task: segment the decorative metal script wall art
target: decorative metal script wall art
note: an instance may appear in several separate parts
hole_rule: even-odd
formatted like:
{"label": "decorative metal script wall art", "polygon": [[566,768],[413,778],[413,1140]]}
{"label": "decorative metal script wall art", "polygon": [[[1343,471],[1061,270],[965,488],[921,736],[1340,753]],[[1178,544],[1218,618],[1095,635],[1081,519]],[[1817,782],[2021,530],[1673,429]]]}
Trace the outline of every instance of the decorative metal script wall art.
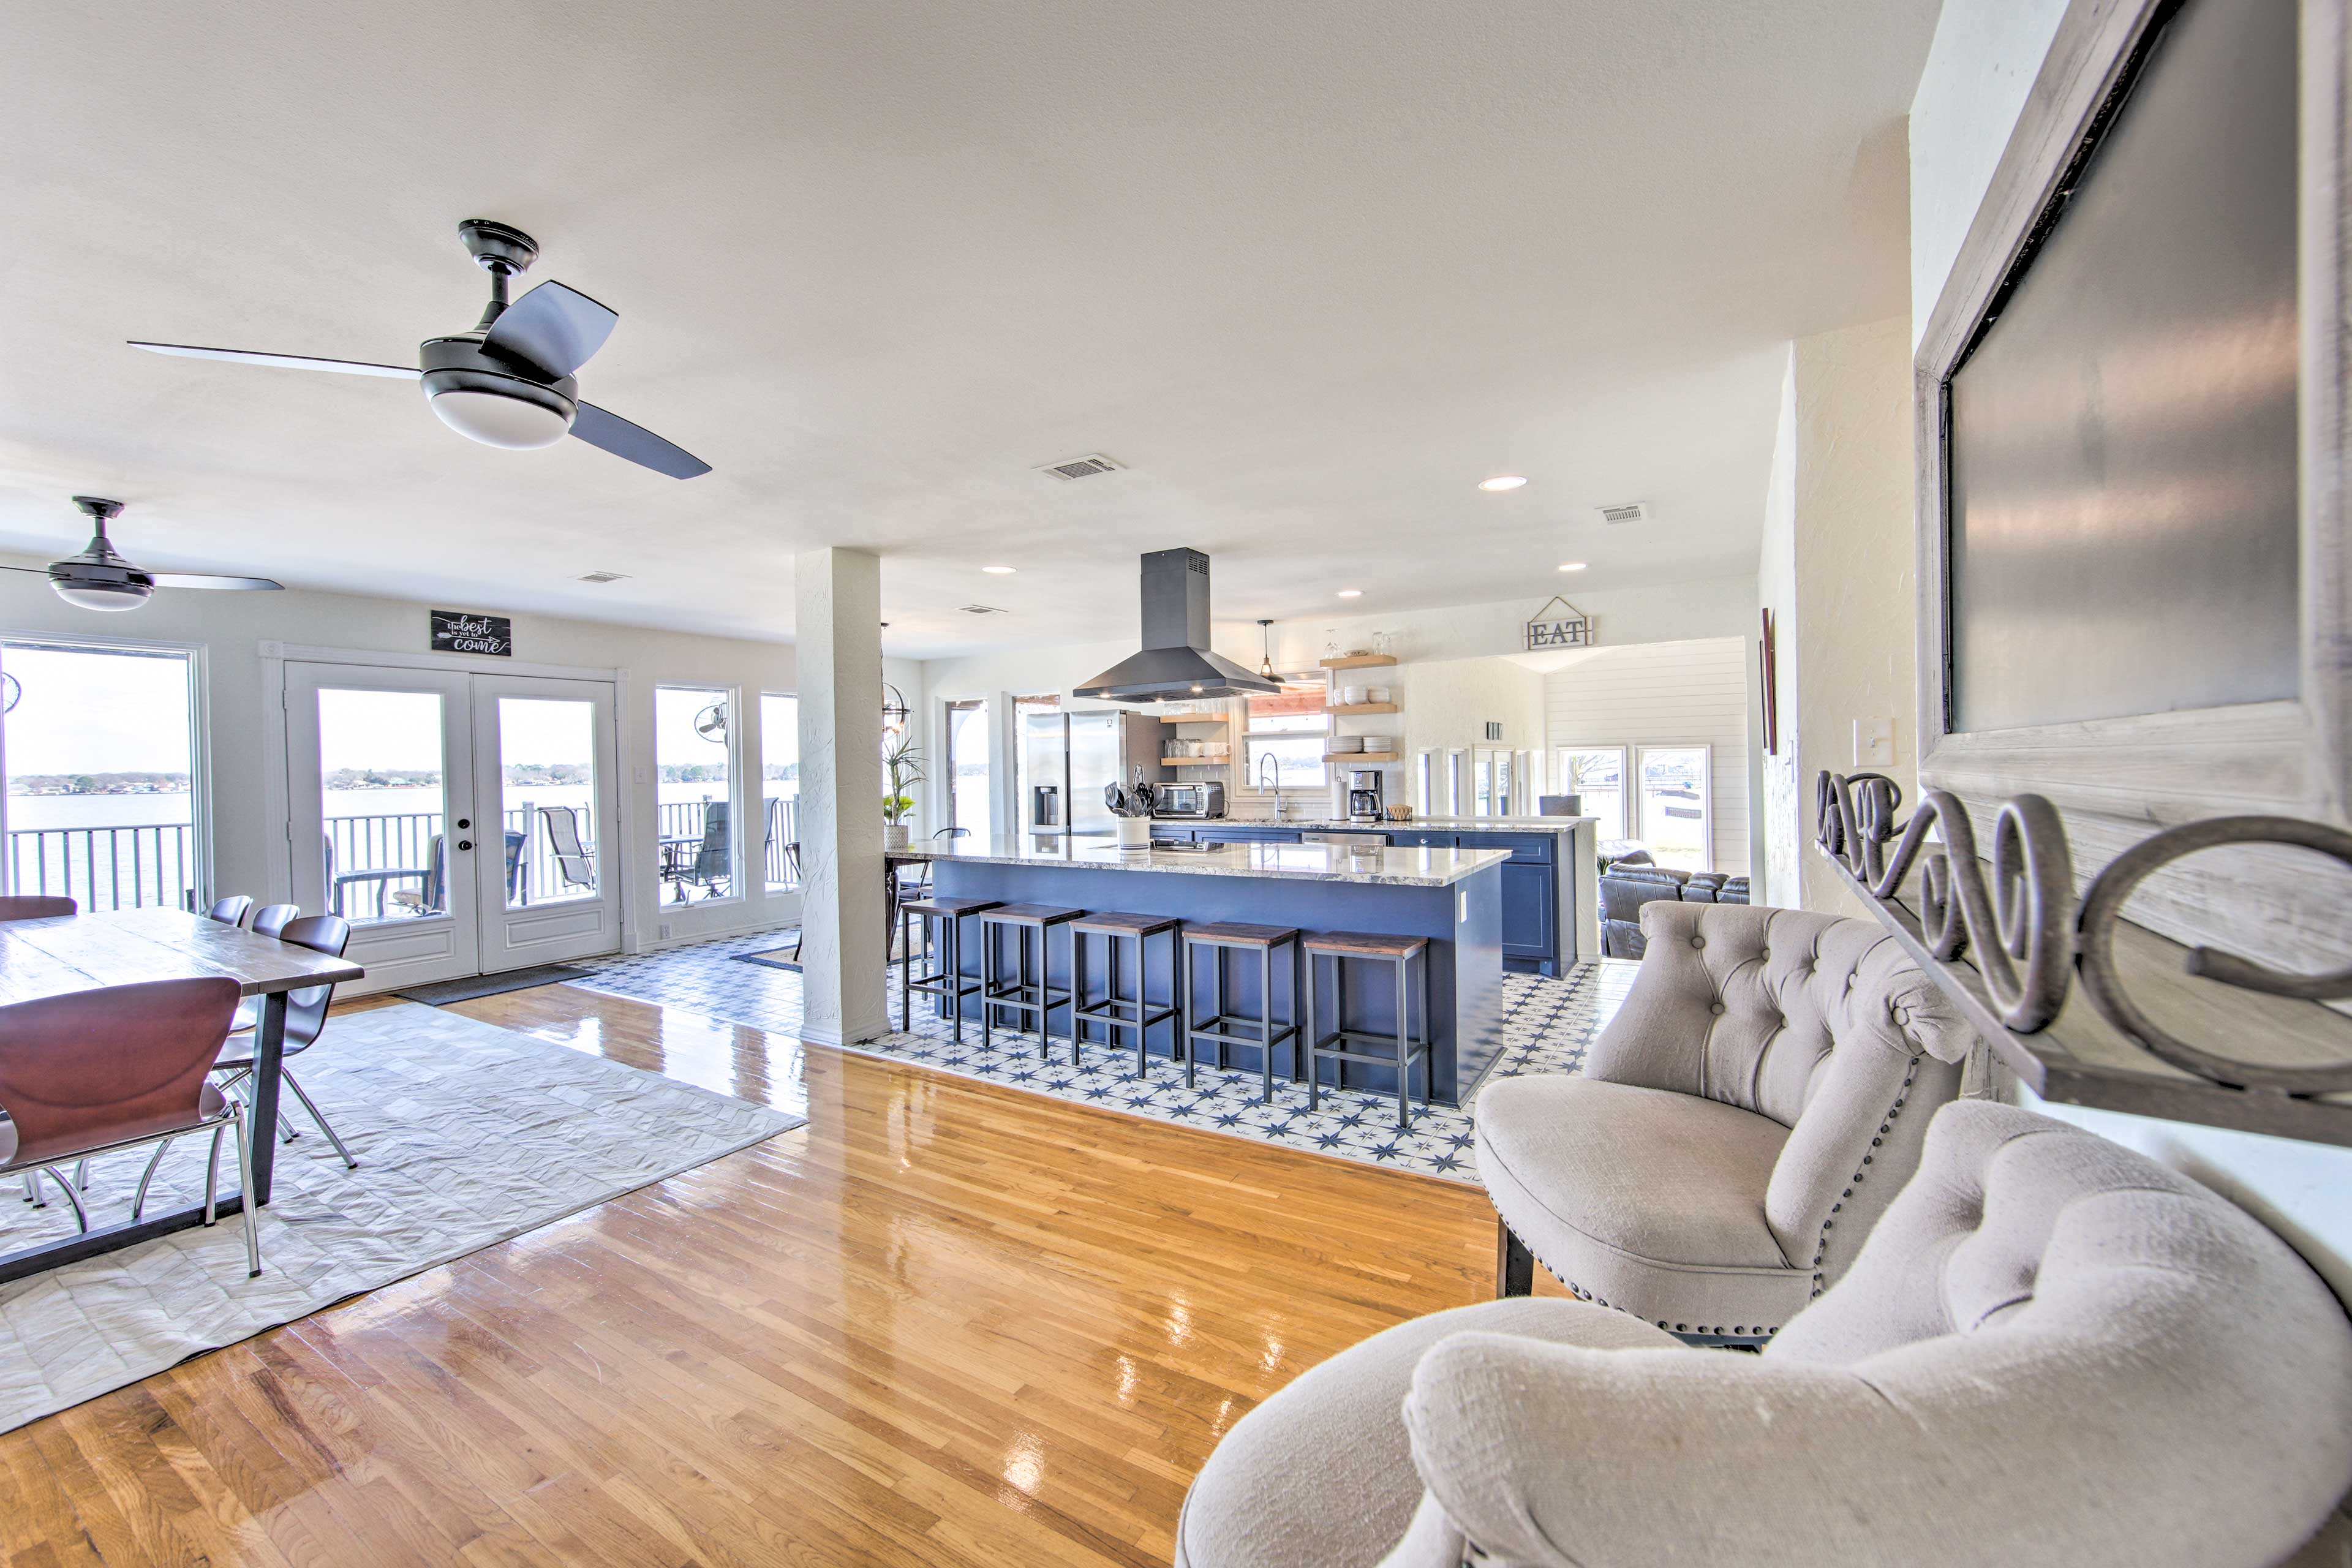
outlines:
{"label": "decorative metal script wall art", "polygon": [[[1975,829],[1960,800],[1945,790],[1927,790],[1906,823],[1895,822],[1902,792],[1882,774],[1837,775],[1823,770],[1817,779],[1817,843],[1883,914],[1892,910],[1915,863],[1919,870],[1918,935],[1937,962],[1953,963],[1968,954],[2004,1027],[2024,1036],[2042,1031],[2058,1015],[2077,975],[2099,1016],[2156,1058],[2212,1083],[2306,1096],[2352,1089],[2352,1058],[2309,1067],[2249,1061],[2179,1037],[2156,1022],[2129,994],[2116,947],[2124,904],[2147,877],[2188,855],[2228,845],[2278,844],[2312,849],[2352,868],[2352,835],[2326,825],[2281,816],[2247,816],[2213,818],[2161,831],[2125,852],[2099,872],[2077,901],[2072,852],[2055,806],[2039,795],[2021,795],[2003,805],[1996,816],[1990,855],[1980,855]],[[2188,952],[2187,973],[2242,989],[2315,1003],[2352,998],[2352,964],[2316,975],[2285,973],[2221,950],[2199,945]]]}

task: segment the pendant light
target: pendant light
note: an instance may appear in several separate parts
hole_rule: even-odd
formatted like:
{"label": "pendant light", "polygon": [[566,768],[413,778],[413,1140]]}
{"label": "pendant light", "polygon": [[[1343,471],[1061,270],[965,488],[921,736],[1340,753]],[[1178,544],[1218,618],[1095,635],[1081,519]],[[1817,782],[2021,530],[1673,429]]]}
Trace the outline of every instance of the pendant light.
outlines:
{"label": "pendant light", "polygon": [[1270,654],[1270,630],[1273,621],[1269,618],[1262,618],[1256,623],[1261,626],[1263,649],[1261,665],[1258,673],[1264,679],[1271,680],[1276,679]]}

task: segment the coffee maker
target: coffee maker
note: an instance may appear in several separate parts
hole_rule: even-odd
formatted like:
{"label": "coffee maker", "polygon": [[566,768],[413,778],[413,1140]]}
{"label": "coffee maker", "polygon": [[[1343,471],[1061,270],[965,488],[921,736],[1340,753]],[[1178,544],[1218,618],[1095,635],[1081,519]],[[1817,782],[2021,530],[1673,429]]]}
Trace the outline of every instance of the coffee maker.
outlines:
{"label": "coffee maker", "polygon": [[1351,770],[1348,775],[1348,819],[1352,822],[1377,822],[1384,819],[1381,771],[1375,769]]}

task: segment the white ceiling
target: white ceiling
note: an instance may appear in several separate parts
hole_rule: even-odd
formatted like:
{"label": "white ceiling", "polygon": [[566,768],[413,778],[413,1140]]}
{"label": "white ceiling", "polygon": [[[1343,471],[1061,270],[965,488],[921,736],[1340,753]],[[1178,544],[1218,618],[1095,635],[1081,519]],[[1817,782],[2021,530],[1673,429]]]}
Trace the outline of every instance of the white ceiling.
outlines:
{"label": "white ceiling", "polygon": [[[898,4],[211,4],[17,6],[0,71],[0,548],[47,557],[80,545],[70,492],[131,500],[118,542],[142,564],[272,574],[291,584],[773,637],[790,635],[793,551],[836,542],[880,549],[894,654],[1133,635],[1136,553],[1177,543],[1213,553],[1220,619],[1328,615],[1347,585],[1360,613],[1752,571],[1784,339],[1906,310],[1905,113],[1932,30],[1937,0],[1735,0],[1633,7],[1591,0],[1193,0],[1173,5],[903,0]],[[542,243],[540,267],[622,313],[583,394],[696,451],[717,471],[681,484],[569,440],[541,453],[503,453],[457,438],[401,383],[163,359],[122,346],[130,336],[412,364],[419,338],[472,325],[487,288],[453,234],[469,215],[517,223]],[[1030,466],[1095,450],[1129,471],[1062,485]],[[1590,508],[1632,499],[1654,508],[1647,528],[1602,530]],[[1495,471],[1533,479],[1506,497],[1472,488]],[[600,589],[570,579],[598,568],[633,579]],[[955,613],[974,599],[1015,612],[984,620]]]}

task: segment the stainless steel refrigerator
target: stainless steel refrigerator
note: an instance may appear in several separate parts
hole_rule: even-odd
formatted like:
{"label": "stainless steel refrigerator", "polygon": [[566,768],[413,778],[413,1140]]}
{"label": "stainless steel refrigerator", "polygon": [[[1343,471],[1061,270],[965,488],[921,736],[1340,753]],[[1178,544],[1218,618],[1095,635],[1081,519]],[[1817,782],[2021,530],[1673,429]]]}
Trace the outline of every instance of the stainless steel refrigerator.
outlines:
{"label": "stainless steel refrigerator", "polygon": [[1161,726],[1155,715],[1107,710],[1026,715],[1020,738],[1023,767],[1022,831],[1028,834],[1109,837],[1117,831],[1104,797],[1106,785],[1132,784],[1139,767],[1146,781],[1157,783],[1164,777],[1159,752]]}

